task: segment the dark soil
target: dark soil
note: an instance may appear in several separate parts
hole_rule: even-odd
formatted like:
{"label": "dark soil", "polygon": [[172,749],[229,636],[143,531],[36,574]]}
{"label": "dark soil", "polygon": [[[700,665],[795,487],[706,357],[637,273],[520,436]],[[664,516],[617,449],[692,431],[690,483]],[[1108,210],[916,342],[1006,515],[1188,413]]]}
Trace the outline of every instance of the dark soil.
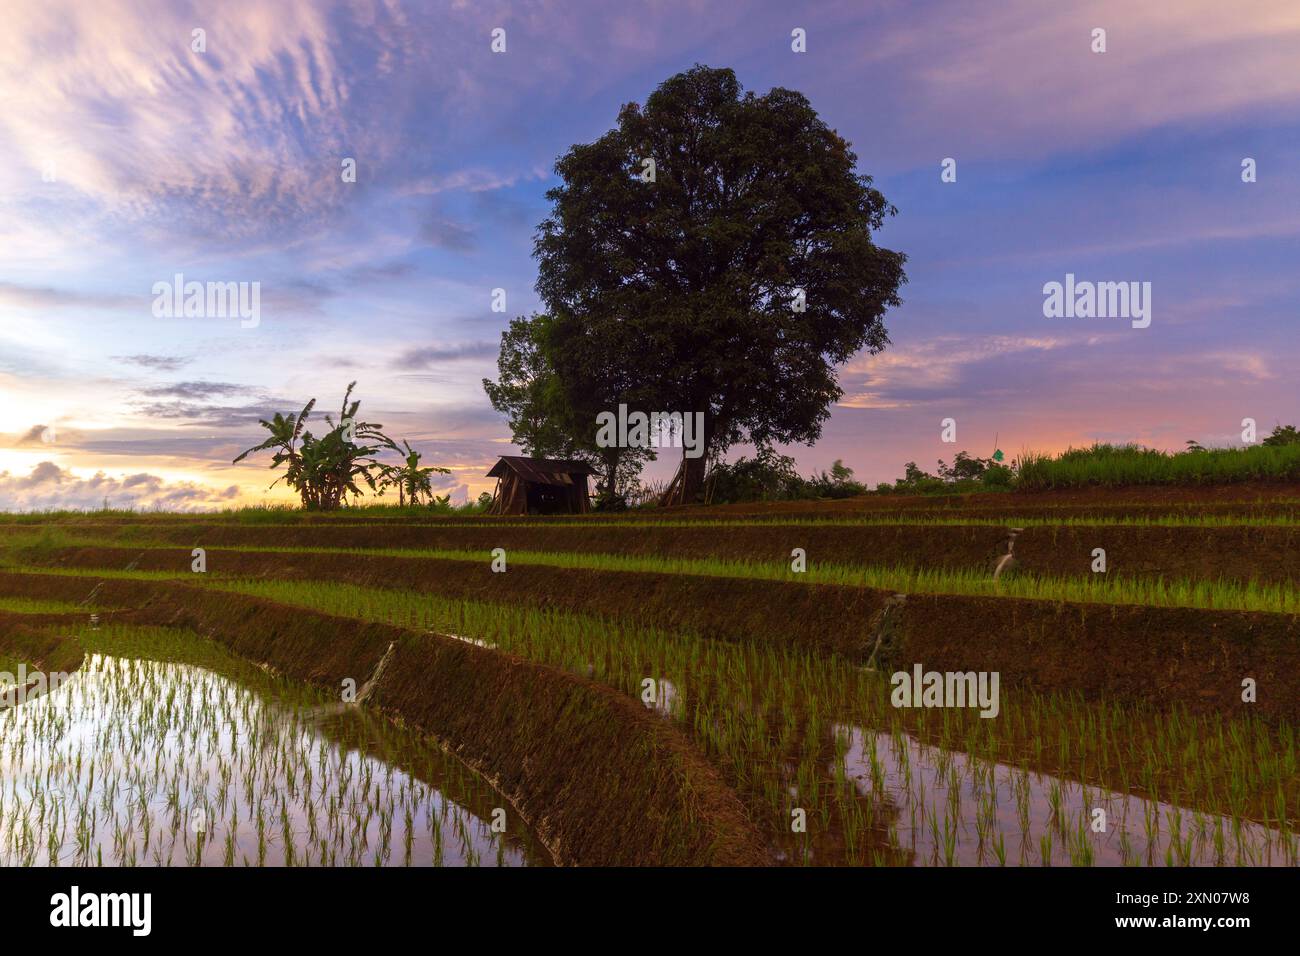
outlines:
{"label": "dark soil", "polygon": [[1240,527],[1081,526],[1037,527],[1027,528],[1017,536],[1013,552],[1021,568],[1037,574],[1065,576],[1090,574],[1096,547],[1105,550],[1106,574],[1136,577],[1188,578],[1202,580],[1230,579],[1242,582],[1289,584],[1300,578],[1300,527],[1272,526]]}
{"label": "dark soil", "polygon": [[[381,528],[352,526],[279,528],[227,525],[148,527],[148,542],[212,548],[377,548],[482,551],[485,556],[493,549],[693,558],[707,557],[789,564],[793,548],[803,548],[810,567],[820,564],[900,566],[991,571],[1007,549],[1008,527],[981,525],[762,525],[679,527],[620,527],[544,525],[443,528],[407,524]],[[1030,526],[1019,533],[1014,549],[1020,570],[1052,576],[1090,575],[1094,548],[1104,548],[1110,575],[1286,583],[1300,578],[1300,526]],[[124,539],[125,527],[105,535],[103,529],[95,529],[101,537]]]}
{"label": "dark soil", "polygon": [[[1087,605],[1014,599],[912,594],[898,618],[898,639],[888,664],[907,671],[920,662],[927,671],[997,671],[1004,686],[1019,686],[1041,691],[1074,691],[1089,699],[1126,701],[1236,716],[1300,719],[1300,618],[1289,615],[1158,607]],[[1242,702],[1242,680],[1253,677],[1257,686],[1257,702]]]}

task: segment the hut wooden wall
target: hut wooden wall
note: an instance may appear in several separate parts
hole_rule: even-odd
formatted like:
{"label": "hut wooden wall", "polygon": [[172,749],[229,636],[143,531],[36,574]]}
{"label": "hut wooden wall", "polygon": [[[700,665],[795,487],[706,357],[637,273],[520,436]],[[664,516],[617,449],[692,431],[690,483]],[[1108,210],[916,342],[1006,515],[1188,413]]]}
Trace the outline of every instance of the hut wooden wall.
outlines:
{"label": "hut wooden wall", "polygon": [[[499,479],[493,504],[487,513],[491,515],[528,515],[528,483],[512,470],[507,469],[505,475]],[[586,475],[574,475],[572,484],[564,489],[570,513],[587,513],[591,510],[588,494],[588,483]]]}

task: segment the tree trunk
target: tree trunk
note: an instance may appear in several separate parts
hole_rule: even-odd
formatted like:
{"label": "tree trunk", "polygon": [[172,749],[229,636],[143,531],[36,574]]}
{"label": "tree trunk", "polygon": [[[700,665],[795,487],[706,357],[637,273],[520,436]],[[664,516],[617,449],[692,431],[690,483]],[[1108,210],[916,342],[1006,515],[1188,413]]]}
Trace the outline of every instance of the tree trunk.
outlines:
{"label": "tree trunk", "polygon": [[602,478],[603,490],[598,496],[598,500],[604,508],[612,508],[618,492],[617,483],[617,473],[621,454],[606,455],[604,462],[605,470]]}
{"label": "tree trunk", "polygon": [[704,490],[705,478],[709,456],[710,440],[715,433],[717,424],[710,410],[705,408],[703,418],[703,434],[700,438],[700,456],[693,458],[686,457],[687,450],[683,445],[683,456],[676,475],[659,502],[660,507],[685,504],[693,504],[699,501]]}
{"label": "tree trunk", "polygon": [[687,458],[684,453],[678,470],[668,489],[661,498],[659,503],[662,507],[695,503],[703,492],[707,460],[707,454],[696,458]]}

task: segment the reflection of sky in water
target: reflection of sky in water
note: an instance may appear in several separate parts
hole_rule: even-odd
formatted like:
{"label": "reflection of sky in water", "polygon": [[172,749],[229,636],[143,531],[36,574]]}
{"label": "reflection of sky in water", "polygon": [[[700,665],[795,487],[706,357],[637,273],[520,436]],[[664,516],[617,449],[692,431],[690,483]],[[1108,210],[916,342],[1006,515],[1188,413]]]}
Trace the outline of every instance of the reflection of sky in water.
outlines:
{"label": "reflection of sky in water", "polygon": [[[374,740],[374,721],[356,709],[324,706],[300,711],[277,704],[224,677],[194,666],[91,656],[76,677],[57,691],[0,714],[0,864],[86,863],[160,865],[243,863],[467,865],[524,865],[531,861],[506,802],[469,773],[409,734],[387,725],[381,734],[399,763],[442,768],[458,778],[425,781],[356,748],[357,742]],[[494,806],[506,807],[507,834],[492,833],[489,816]],[[472,793],[479,816],[447,797],[443,792]]]}
{"label": "reflection of sky in water", "polygon": [[[892,843],[912,851],[917,865],[945,864],[984,865],[999,863],[993,844],[1001,833],[1007,865],[1043,863],[1043,836],[1052,835],[1048,856],[1052,865],[1088,863],[1087,849],[1094,865],[1294,865],[1299,844],[1291,835],[1289,856],[1285,839],[1276,831],[1246,821],[1235,825],[1231,819],[1097,788],[927,745],[903,734],[900,747],[892,735],[840,725],[837,729],[849,777],[862,794],[883,793],[898,810]],[[1106,810],[1106,833],[1092,833],[1093,808]],[[1053,792],[1058,809],[1054,821]],[[874,766],[868,746],[874,746]]]}

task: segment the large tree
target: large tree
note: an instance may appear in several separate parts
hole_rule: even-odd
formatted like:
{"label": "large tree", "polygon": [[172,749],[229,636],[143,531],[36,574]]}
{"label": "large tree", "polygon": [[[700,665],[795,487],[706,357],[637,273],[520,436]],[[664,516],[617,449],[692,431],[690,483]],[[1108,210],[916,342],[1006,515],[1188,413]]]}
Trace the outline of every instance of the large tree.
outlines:
{"label": "large tree", "polygon": [[[898,303],[905,256],[875,245],[872,235],[895,210],[862,174],[848,143],[822,121],[802,94],[777,87],[763,96],[743,92],[732,70],[698,66],[668,79],[641,105],[623,106],[615,128],[591,144],[573,146],[555,165],[562,183],[548,192],[553,210],[537,231],[538,291],[549,309],[555,341],[617,343],[633,358],[639,395],[657,410],[703,414],[708,455],[684,459],[664,503],[693,502],[702,488],[707,463],[741,440],[759,445],[816,441],[833,402],[841,396],[835,369],[863,348],[875,354],[889,344],[882,315]],[[557,353],[553,370],[562,382],[574,381],[581,355]]]}

